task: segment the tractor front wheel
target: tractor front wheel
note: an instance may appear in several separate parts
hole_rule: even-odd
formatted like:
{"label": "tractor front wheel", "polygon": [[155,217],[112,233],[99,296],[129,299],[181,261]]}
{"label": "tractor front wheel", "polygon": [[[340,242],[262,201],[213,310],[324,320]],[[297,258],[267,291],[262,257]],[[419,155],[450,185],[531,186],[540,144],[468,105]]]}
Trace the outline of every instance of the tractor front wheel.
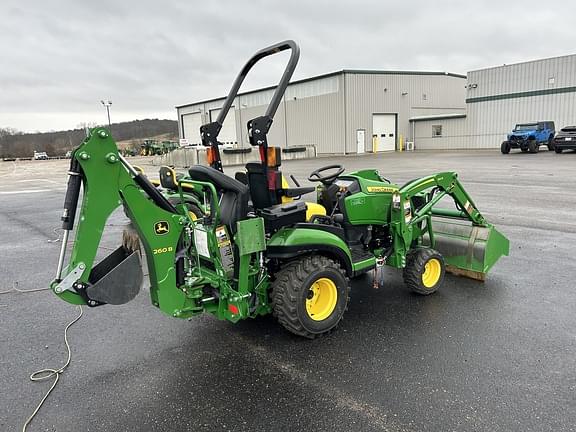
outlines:
{"label": "tractor front wheel", "polygon": [[287,330],[297,335],[312,339],[335,328],[341,320],[346,309],[349,297],[350,285],[349,280],[341,266],[333,260],[323,256],[306,256],[293,261],[289,262],[278,271],[272,284],[271,299],[274,315]]}
{"label": "tractor front wheel", "polygon": [[443,280],[445,272],[445,263],[441,254],[435,250],[430,248],[417,248],[408,252],[406,259],[406,267],[404,268],[403,277],[406,286],[416,293],[423,295],[428,295],[436,292]]}

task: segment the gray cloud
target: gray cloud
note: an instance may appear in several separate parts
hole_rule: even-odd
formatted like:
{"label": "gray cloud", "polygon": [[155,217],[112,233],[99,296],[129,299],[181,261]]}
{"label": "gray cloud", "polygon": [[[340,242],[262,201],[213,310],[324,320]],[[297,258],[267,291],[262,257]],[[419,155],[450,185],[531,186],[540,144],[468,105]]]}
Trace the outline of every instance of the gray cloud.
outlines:
{"label": "gray cloud", "polygon": [[[286,38],[293,38],[301,45],[302,55],[295,79],[345,68],[440,70],[462,73],[484,67],[570,53],[574,53],[576,3],[572,2],[500,1],[415,1],[395,2],[358,0],[354,1],[303,0],[285,1],[135,1],[40,0],[28,1],[3,0],[0,6],[0,44],[2,56],[0,71],[0,127],[10,126],[25,130],[43,130],[73,127],[81,121],[103,121],[103,111],[98,100],[109,97],[113,102],[112,115],[115,121],[146,117],[175,117],[174,105],[225,94],[237,71],[248,56],[261,47]],[[273,84],[280,73],[286,57],[278,57],[256,67],[245,88],[251,88]]]}

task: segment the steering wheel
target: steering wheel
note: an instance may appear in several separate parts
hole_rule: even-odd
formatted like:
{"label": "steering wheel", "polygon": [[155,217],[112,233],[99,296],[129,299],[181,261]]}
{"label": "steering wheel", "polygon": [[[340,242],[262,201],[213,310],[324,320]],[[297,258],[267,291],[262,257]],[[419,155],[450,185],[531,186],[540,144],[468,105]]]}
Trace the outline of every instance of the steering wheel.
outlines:
{"label": "steering wheel", "polygon": [[[332,183],[335,179],[345,171],[345,169],[342,165],[334,164],[336,165],[331,165],[320,168],[312,172],[308,177],[308,181],[315,182],[319,181],[324,184],[328,184]],[[337,170],[330,174],[326,174],[322,175],[321,173],[331,170]]]}

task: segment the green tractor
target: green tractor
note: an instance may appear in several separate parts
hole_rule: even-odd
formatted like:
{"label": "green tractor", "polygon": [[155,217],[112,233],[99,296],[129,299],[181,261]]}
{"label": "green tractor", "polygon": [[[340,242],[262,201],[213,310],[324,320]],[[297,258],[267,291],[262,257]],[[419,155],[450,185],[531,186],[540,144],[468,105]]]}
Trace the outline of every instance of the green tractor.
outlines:
{"label": "green tractor", "polygon": [[165,154],[170,152],[178,148],[179,146],[177,142],[175,141],[166,140],[161,142],[162,150],[162,154]]}
{"label": "green tractor", "polygon": [[152,156],[159,155],[163,154],[163,145],[156,140],[146,139],[141,145],[141,156]]}
{"label": "green tractor", "polygon": [[[108,130],[96,127],[72,155],[62,221],[64,233],[56,277],[50,288],[66,302],[93,307],[124,304],[136,297],[143,281],[139,244],[143,246],[149,272],[151,303],[163,312],[176,318],[188,318],[207,312],[230,322],[272,313],[285,328],[295,334],[312,339],[331,330],[341,321],[349,300],[350,279],[371,271],[377,284],[382,276],[382,265],[403,269],[405,284],[417,294],[433,294],[441,284],[446,270],[481,280],[502,255],[508,255],[509,241],[485,220],[452,171],[444,172],[397,185],[391,183],[372,168],[347,174],[341,165],[326,166],[311,173],[308,179],[319,186],[290,188],[281,173],[280,149],[268,146],[267,135],[276,111],[298,61],[299,47],[291,40],[258,51],[244,66],[233,86],[216,121],[202,126],[200,132],[210,166],[192,166],[184,176],[165,166],[160,169],[160,184],[155,184],[121,156]],[[291,50],[290,59],[265,114],[247,122],[250,143],[259,149],[260,162],[251,162],[233,178],[223,173],[217,135],[248,71],[258,60],[283,50]],[[96,265],[95,257],[108,217],[122,205],[133,227],[125,231],[123,244]],[[65,266],[67,240],[74,224],[81,185],[83,197],[72,254]],[[316,202],[305,202],[299,197],[316,191]],[[438,207],[445,197],[456,205],[451,209]]]}

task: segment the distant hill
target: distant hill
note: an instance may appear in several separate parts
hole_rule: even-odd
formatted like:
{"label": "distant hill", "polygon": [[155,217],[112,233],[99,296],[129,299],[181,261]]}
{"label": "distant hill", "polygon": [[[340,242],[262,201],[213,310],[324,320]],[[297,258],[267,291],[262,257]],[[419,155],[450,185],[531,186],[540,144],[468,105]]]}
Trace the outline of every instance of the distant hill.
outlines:
{"label": "distant hill", "polygon": [[[85,130],[81,128],[64,131],[41,133],[22,133],[8,128],[0,130],[0,158],[9,157],[31,157],[34,151],[46,151],[50,157],[62,155],[79,145],[85,136]],[[112,124],[111,127],[113,136],[116,141],[131,142],[136,146],[136,141],[161,136],[174,140],[178,138],[178,126],[176,121],[170,120],[146,119]],[[92,128],[96,125],[88,125]]]}

